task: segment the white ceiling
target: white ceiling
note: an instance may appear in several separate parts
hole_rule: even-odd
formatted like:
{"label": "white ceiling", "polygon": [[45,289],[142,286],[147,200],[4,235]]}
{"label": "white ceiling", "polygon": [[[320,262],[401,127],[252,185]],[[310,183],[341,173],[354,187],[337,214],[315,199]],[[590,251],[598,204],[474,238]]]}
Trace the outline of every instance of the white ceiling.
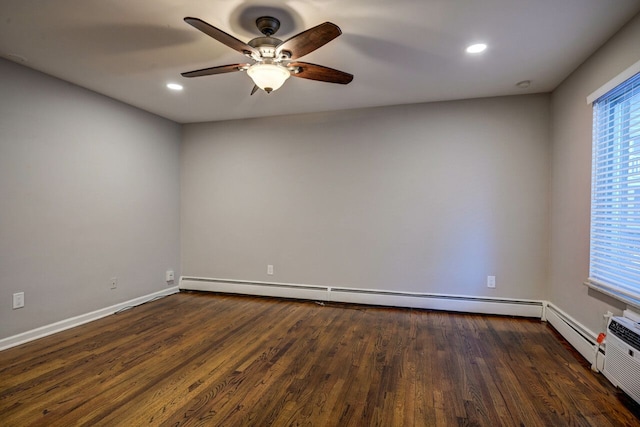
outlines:
{"label": "white ceiling", "polygon": [[[639,0],[244,0],[0,0],[0,55],[14,61],[181,123],[286,114],[550,91],[640,10]],[[277,37],[284,40],[308,28],[329,20],[343,30],[343,35],[301,59],[352,73],[355,81],[346,86],[295,78],[289,79],[281,89],[269,95],[261,91],[249,97],[253,84],[245,72],[186,79],[179,73],[207,67],[243,62],[247,58],[184,23],[184,16],[198,17],[246,42],[259,34],[253,23],[258,16],[273,15],[283,22]],[[466,45],[481,41],[490,45],[485,54],[472,56],[464,52]],[[185,90],[178,93],[165,89],[168,82],[183,83]],[[516,82],[532,80],[529,89],[516,88]]]}

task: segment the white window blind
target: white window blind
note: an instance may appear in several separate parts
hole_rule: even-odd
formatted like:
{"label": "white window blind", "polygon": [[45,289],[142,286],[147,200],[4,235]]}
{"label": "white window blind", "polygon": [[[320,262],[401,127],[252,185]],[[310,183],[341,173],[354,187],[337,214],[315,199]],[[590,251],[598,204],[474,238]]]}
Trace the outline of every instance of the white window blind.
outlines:
{"label": "white window blind", "polygon": [[588,283],[636,305],[640,302],[640,72],[597,99],[594,103],[591,217],[590,267]]}

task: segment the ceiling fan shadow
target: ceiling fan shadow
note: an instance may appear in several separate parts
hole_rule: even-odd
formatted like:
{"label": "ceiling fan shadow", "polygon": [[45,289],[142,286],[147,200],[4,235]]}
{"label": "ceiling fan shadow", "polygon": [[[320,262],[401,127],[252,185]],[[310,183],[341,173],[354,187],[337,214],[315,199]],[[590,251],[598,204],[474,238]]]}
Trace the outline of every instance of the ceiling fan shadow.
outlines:
{"label": "ceiling fan shadow", "polygon": [[[202,36],[180,21],[177,25],[184,25],[184,30],[166,26],[146,25],[111,25],[77,26],[58,30],[51,38],[63,42],[58,46],[53,46],[54,50],[58,49],[82,67],[89,64],[103,71],[121,75],[143,73],[170,67],[181,67],[189,63],[195,67],[207,65],[229,53],[228,49]],[[203,44],[211,45],[203,53]]]}
{"label": "ceiling fan shadow", "polygon": [[234,35],[240,35],[248,39],[251,39],[260,35],[256,28],[256,21],[259,17],[270,16],[277,18],[280,24],[276,37],[281,38],[287,35],[292,35],[296,32],[301,30],[305,25],[303,19],[296,11],[284,4],[280,4],[277,6],[267,6],[260,0],[260,2],[246,1],[234,9],[230,16],[229,21],[230,28]]}
{"label": "ceiling fan shadow", "polygon": [[[99,25],[68,27],[56,31],[52,36],[56,39],[64,40],[65,46],[77,50],[79,54],[84,52],[91,53],[96,51],[103,54],[112,54],[133,53],[188,44],[198,39],[199,35],[193,32],[186,25],[183,30],[166,26],[152,25],[125,25]],[[181,21],[176,25],[182,25]]]}
{"label": "ceiling fan shadow", "polygon": [[342,35],[342,40],[360,52],[368,56],[374,60],[389,63],[396,66],[411,67],[418,69],[422,69],[428,66],[432,66],[438,62],[442,57],[436,53],[425,49],[421,49],[420,47],[374,37],[348,33]]}

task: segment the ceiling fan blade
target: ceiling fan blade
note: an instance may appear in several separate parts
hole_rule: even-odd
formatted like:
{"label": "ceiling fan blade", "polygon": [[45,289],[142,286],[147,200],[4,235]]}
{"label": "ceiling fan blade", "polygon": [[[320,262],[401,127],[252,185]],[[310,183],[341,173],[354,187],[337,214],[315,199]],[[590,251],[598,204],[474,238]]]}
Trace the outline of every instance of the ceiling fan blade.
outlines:
{"label": "ceiling fan blade", "polygon": [[217,28],[198,18],[189,17],[185,17],[184,21],[204,33],[233,49],[247,56],[254,54],[259,56],[259,51],[253,47],[247,44],[225,32]]}
{"label": "ceiling fan blade", "polygon": [[254,85],[252,90],[250,94],[251,95],[252,95],[260,88],[256,85]]}
{"label": "ceiling fan blade", "polygon": [[289,67],[295,67],[297,72],[292,72],[291,76],[314,80],[333,83],[344,84],[350,83],[353,79],[353,75],[348,73],[323,66],[299,61],[288,63]]}
{"label": "ceiling fan blade", "polygon": [[343,33],[338,26],[330,22],[326,22],[315,27],[309,29],[290,38],[279,45],[276,49],[276,57],[279,57],[282,52],[286,51],[291,54],[290,59],[296,59],[308,54],[329,42]]}
{"label": "ceiling fan blade", "polygon": [[232,64],[228,65],[220,66],[213,67],[181,73],[182,77],[196,77],[227,73],[232,72],[239,71],[244,69],[250,66],[250,64]]}

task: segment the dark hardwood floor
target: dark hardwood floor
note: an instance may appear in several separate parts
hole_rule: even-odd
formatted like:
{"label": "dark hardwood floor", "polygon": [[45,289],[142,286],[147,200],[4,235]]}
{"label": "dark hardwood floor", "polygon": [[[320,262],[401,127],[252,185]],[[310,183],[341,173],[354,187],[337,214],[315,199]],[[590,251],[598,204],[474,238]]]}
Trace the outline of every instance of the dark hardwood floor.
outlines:
{"label": "dark hardwood floor", "polygon": [[637,405],[613,388],[601,374],[593,374],[587,365],[549,326],[537,320],[337,304],[320,305],[310,302],[200,293],[179,293],[55,335],[0,352],[0,426],[145,425],[280,426],[435,426],[470,425],[493,426],[640,426]]}

